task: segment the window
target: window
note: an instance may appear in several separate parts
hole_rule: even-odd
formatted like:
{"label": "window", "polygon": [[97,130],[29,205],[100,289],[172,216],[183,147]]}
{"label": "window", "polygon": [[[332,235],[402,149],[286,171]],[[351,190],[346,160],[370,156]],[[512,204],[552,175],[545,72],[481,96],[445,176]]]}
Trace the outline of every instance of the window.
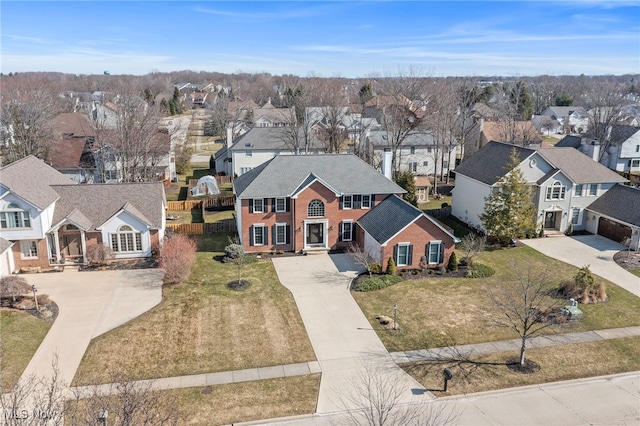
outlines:
{"label": "window", "polygon": [[577,197],[581,197],[583,193],[583,185],[581,184],[577,184],[575,187],[575,196]]}
{"label": "window", "polygon": [[423,165],[424,167],[428,167],[429,163],[428,161],[423,161]]}
{"label": "window", "polygon": [[409,167],[410,171],[415,172],[417,172],[417,167],[418,163],[416,162],[411,162],[410,164],[409,162]]}
{"label": "window", "polygon": [[437,264],[442,263],[444,255],[444,246],[441,241],[431,241],[427,246],[427,258],[429,264]]}
{"label": "window", "polygon": [[38,258],[38,252],[37,241],[33,240],[28,241],[20,241],[21,252],[21,256],[23,259],[32,258]]}
{"label": "window", "polygon": [[636,149],[635,151],[636,153],[640,152],[640,145],[636,145]]}
{"label": "window", "polygon": [[410,152],[411,154],[415,154],[416,152],[416,148],[413,146],[410,147]]}
{"label": "window", "polygon": [[630,160],[630,167],[635,168],[640,167],[640,159],[633,159],[635,160]]}
{"label": "window", "polygon": [[245,150],[245,156],[248,157],[252,157],[252,152],[251,150],[247,150],[246,152]]}
{"label": "window", "polygon": [[261,199],[253,199],[253,213],[264,213],[264,200],[260,198]]}
{"label": "window", "polygon": [[353,199],[351,195],[346,195],[344,196],[343,197],[343,209],[352,209],[353,207]]}
{"label": "window", "polygon": [[105,173],[105,179],[108,180],[117,180],[117,171],[115,170],[106,170]]}
{"label": "window", "polygon": [[308,217],[324,217],[325,211],[324,204],[321,200],[315,199],[309,203],[308,208]]}
{"label": "window", "polygon": [[252,245],[257,246],[265,245],[266,243],[266,236],[265,227],[261,224],[257,225],[255,225],[251,228],[253,232],[252,233]]}
{"label": "window", "polygon": [[276,245],[280,245],[287,244],[287,224],[283,223],[279,223],[275,225],[275,243]]}
{"label": "window", "polygon": [[142,252],[142,244],[141,233],[134,231],[132,227],[127,225],[123,225],[118,228],[118,232],[111,234],[111,247],[114,252]]}
{"label": "window", "polygon": [[573,208],[572,213],[572,224],[574,225],[578,225],[579,223],[580,209],[578,208]]}
{"label": "window", "polygon": [[240,170],[240,175],[242,175],[250,171],[251,169],[252,171],[252,167],[241,167]]}
{"label": "window", "polygon": [[557,181],[551,186],[547,187],[547,195],[546,199],[549,200],[563,200],[565,197],[565,188],[562,184],[561,182]]}
{"label": "window", "polygon": [[340,237],[341,241],[352,241],[353,231],[353,222],[349,221],[345,221],[340,224]]}
{"label": "window", "polygon": [[371,208],[371,195],[362,195],[362,205],[361,203],[362,209],[367,209]]}
{"label": "window", "polygon": [[275,211],[278,212],[286,212],[286,199],[284,198],[276,198],[275,203]]}
{"label": "window", "polygon": [[397,266],[406,266],[410,265],[412,261],[411,256],[412,258],[412,246],[408,243],[400,243],[394,248],[395,254],[394,256]]}
{"label": "window", "polygon": [[590,184],[589,191],[589,195],[592,196],[596,196],[597,194],[598,188],[598,184]]}
{"label": "window", "polygon": [[14,203],[10,203],[7,207],[5,211],[0,212],[0,228],[4,229],[19,228],[30,228],[31,226],[29,212],[24,210],[18,205]]}

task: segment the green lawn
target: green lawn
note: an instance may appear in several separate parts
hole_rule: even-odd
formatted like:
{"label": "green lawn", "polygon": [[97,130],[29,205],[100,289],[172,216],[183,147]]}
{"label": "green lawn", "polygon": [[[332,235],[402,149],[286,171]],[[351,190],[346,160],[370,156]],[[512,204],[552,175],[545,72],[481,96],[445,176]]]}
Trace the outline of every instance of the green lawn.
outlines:
{"label": "green lawn", "polygon": [[640,269],[632,269],[628,270],[628,271],[637,276],[640,277]]}
{"label": "green lawn", "polygon": [[260,260],[244,266],[242,277],[252,284],[247,290],[237,291],[227,288],[227,284],[237,278],[237,268],[231,264],[224,264],[217,260],[231,235],[223,234],[199,237],[196,263],[187,282],[164,288],[162,303],[134,320],[93,340],[87,350],[74,380],[76,385],[108,382],[111,372],[118,371],[133,379],[144,379],[242,369],[315,360],[314,353],[292,296],[279,282],[270,260]]}
{"label": "green lawn", "polygon": [[448,196],[443,196],[438,200],[432,197],[430,197],[429,201],[426,203],[421,203],[417,206],[422,210],[440,209],[441,208],[443,203],[447,203],[450,206],[452,202],[452,197],[447,195]]}
{"label": "green lawn", "polygon": [[[488,265],[497,271],[494,276],[487,278],[435,278],[408,280],[385,289],[367,293],[353,292],[354,297],[389,351],[412,350],[517,338],[516,334],[508,328],[498,327],[494,319],[496,314],[487,296],[488,289],[498,285],[510,278],[512,262],[539,270],[546,270],[553,283],[557,284],[563,279],[571,279],[576,271],[575,267],[547,257],[528,247],[516,247],[483,252],[478,261]],[[548,328],[548,332],[570,332],[640,325],[640,299],[623,289],[605,281],[610,301],[602,304],[580,306],[584,313],[584,320],[569,323],[558,330]],[[398,319],[401,329],[400,333],[386,332],[374,318],[381,315],[392,316],[394,303],[398,305]]]}
{"label": "green lawn", "polygon": [[0,308],[0,370],[1,374],[0,387],[1,393],[8,392],[15,384],[23,372],[50,328],[52,323],[37,318],[27,312],[15,310]]}

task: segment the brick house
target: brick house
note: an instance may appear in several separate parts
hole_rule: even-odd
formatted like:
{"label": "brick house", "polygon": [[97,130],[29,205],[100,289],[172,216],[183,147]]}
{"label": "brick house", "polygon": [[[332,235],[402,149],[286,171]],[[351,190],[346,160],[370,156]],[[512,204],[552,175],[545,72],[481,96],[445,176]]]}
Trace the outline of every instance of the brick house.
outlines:
{"label": "brick house", "polygon": [[[455,245],[455,237],[434,220],[400,198],[405,191],[353,154],[322,155],[277,156],[234,180],[234,192],[237,198],[236,216],[240,240],[247,252],[335,250],[353,243],[367,251],[372,258],[385,266],[389,256],[395,253],[398,266],[404,268],[416,268],[429,242],[443,242],[443,249],[430,265],[434,267],[446,263]],[[415,248],[413,257],[406,254],[406,242]],[[382,225],[390,228],[383,232],[378,229]]]}
{"label": "brick house", "polygon": [[115,258],[151,257],[152,247],[161,242],[164,236],[166,200],[162,183],[103,184],[79,185],[37,158],[29,156],[0,169],[0,239],[7,241],[13,253],[11,265],[3,260],[3,273],[11,273],[26,267],[36,267],[45,268],[66,262],[85,263],[87,250],[90,246],[101,243],[112,248]]}

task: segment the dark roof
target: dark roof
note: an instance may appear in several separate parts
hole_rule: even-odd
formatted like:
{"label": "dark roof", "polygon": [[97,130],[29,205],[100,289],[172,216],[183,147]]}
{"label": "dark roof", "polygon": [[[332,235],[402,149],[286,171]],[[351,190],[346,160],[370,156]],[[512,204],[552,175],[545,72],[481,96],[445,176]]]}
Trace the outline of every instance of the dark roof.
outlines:
{"label": "dark roof", "polygon": [[353,154],[319,154],[317,155],[279,155],[235,179],[233,184],[236,195],[241,198],[284,197],[292,196],[311,175],[325,183],[334,190],[342,194],[399,194],[407,192]]}
{"label": "dark roof", "polygon": [[557,143],[556,142],[555,147],[567,147],[574,148],[576,149],[580,147],[582,138],[580,136],[568,135],[563,138]]}
{"label": "dark roof", "polygon": [[83,185],[55,185],[51,187],[62,197],[56,204],[53,222],[54,226],[67,218],[87,230],[94,230],[102,225],[115,214],[122,210],[126,211],[146,223],[152,228],[161,228],[165,197],[163,183],[150,183],[101,184]]}
{"label": "dark roof", "polygon": [[396,195],[393,195],[386,198],[358,220],[358,224],[370,235],[382,245],[403,229],[423,215],[422,211],[408,203]]}
{"label": "dark roof", "polygon": [[7,188],[13,193],[40,209],[45,209],[59,198],[59,194],[49,186],[53,184],[64,185],[74,184],[74,182],[70,179],[34,156],[29,156],[8,165],[0,169],[0,183]]}
{"label": "dark roof", "polygon": [[52,119],[51,124],[56,136],[69,135],[76,137],[81,137],[94,136],[95,134],[91,120],[86,115],[79,113],[61,113]]}
{"label": "dark roof", "polygon": [[640,226],[640,189],[619,184],[614,186],[586,208],[589,210],[604,215],[624,223],[636,226]]}
{"label": "dark roof", "polygon": [[[92,155],[90,154],[83,158],[83,155],[86,143],[84,139],[71,138],[73,139],[59,139],[51,141],[48,153],[50,165],[56,169],[61,170],[95,167]],[[88,160],[86,162],[82,160]]]}
{"label": "dark roof", "polygon": [[[455,173],[463,175],[484,183],[490,185],[494,184],[508,172],[507,168],[510,162],[511,151],[515,149],[521,162],[535,152],[535,150],[505,143],[491,141],[455,168]],[[585,154],[578,153],[583,156]]]}

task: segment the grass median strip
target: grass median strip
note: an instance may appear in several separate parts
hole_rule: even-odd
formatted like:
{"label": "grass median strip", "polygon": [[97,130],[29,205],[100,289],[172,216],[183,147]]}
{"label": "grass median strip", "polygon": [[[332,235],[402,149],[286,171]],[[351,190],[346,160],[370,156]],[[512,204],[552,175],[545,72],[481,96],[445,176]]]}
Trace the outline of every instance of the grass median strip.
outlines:
{"label": "grass median strip", "polygon": [[[640,337],[630,337],[594,342],[580,343],[544,348],[534,348],[527,350],[527,359],[535,362],[541,368],[536,373],[526,374],[514,371],[506,365],[507,361],[518,357],[518,351],[503,352],[480,356],[471,355],[462,359],[453,360],[449,359],[402,364],[404,370],[437,396],[446,396],[466,394],[522,386],[589,377],[636,371],[640,369],[640,353],[637,349],[640,345]],[[443,369],[450,369],[453,377],[449,382],[447,392],[443,392]]]}
{"label": "grass median strip", "polygon": [[[512,261],[540,270],[547,270],[551,279],[556,285],[563,279],[571,279],[577,268],[557,260],[547,257],[528,247],[518,247],[483,252],[478,260],[496,270],[496,275],[486,278],[433,278],[409,280],[384,289],[366,293],[354,292],[353,296],[390,352],[431,348],[512,339],[518,336],[510,329],[497,326],[494,320],[495,315],[487,291],[510,277]],[[547,328],[548,333],[564,333],[640,325],[640,299],[620,287],[598,277],[597,281],[605,281],[610,299],[607,303],[579,306],[584,313],[583,320],[571,322],[558,328]],[[398,317],[399,331],[386,331],[375,318],[382,315],[393,316],[393,306],[398,306]]]}
{"label": "grass median strip", "polygon": [[0,308],[0,367],[1,377],[0,384],[2,393],[9,391],[15,384],[20,377],[53,323],[51,323],[37,318],[26,312]]}
{"label": "grass median strip", "polygon": [[196,263],[187,282],[164,289],[164,299],[162,303],[143,315],[120,327],[93,340],[88,348],[74,380],[75,385],[106,383],[114,370],[133,380],[177,376],[302,362],[316,359],[292,295],[278,282],[271,260],[260,260],[243,267],[242,279],[250,282],[250,287],[242,291],[228,289],[227,284],[237,278],[237,267],[214,259],[228,242],[225,235],[201,237]]}

